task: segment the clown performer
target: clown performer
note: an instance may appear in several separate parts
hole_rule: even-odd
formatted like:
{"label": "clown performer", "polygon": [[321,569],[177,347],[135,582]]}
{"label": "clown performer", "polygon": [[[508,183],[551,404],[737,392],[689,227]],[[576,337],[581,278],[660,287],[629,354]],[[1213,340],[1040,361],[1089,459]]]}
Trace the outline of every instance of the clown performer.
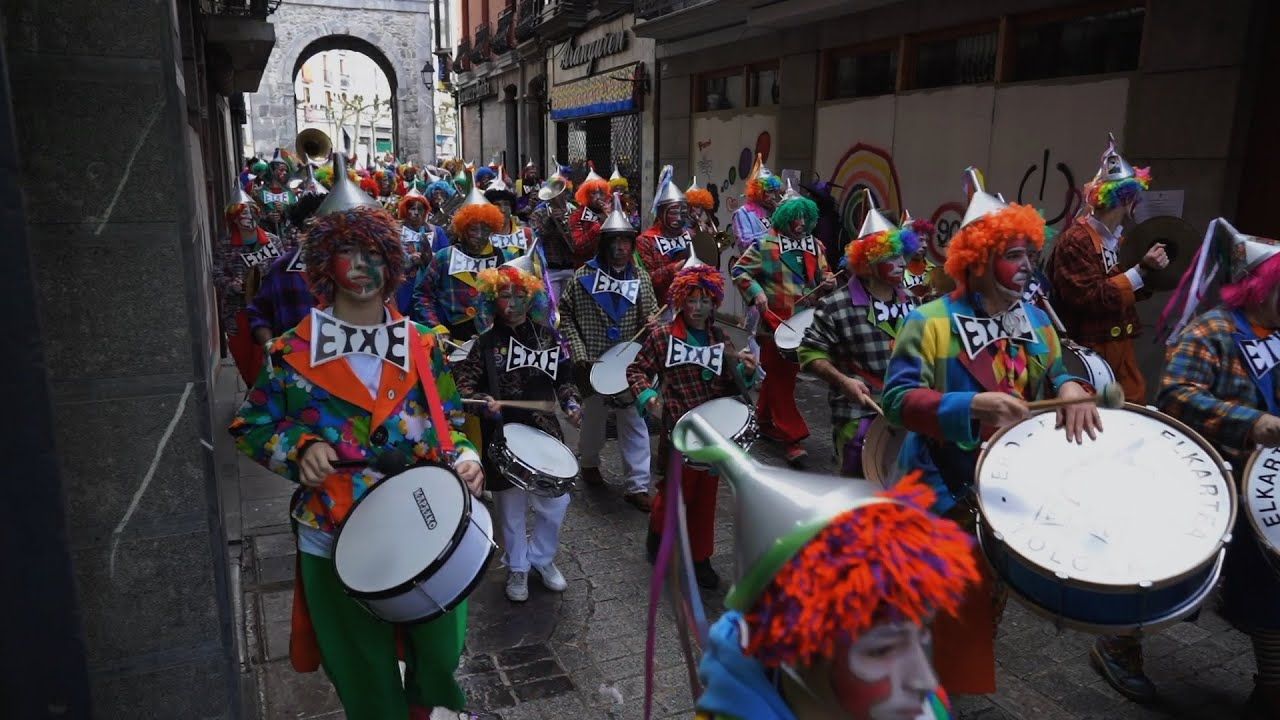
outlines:
{"label": "clown performer", "polygon": [[[490,328],[479,335],[467,358],[453,369],[461,396],[491,401],[482,420],[485,470],[500,521],[507,568],[506,595],[511,602],[524,602],[529,598],[528,579],[531,569],[549,591],[563,592],[568,584],[554,562],[559,546],[559,535],[570,500],[568,492],[555,498],[538,495],[515,486],[495,467],[494,446],[503,439],[503,426],[510,422],[531,426],[563,442],[563,435],[554,413],[499,406],[498,400],[556,401],[574,426],[581,423],[581,400],[574,380],[572,364],[550,324],[550,300],[543,282],[533,272],[532,257],[525,257],[479,273],[480,314],[492,317]],[[526,528],[526,517],[532,508],[533,526]]]}
{"label": "clown performer", "polygon": [[872,421],[878,414],[871,404],[880,396],[898,328],[915,305],[901,285],[907,260],[919,251],[919,240],[911,230],[895,227],[871,204],[858,236],[845,247],[846,267],[852,274],[847,283],[818,302],[813,323],[806,332],[799,350],[801,367],[828,383],[833,432],[833,446],[839,458],[840,474],[848,477],[862,477],[862,448]]}
{"label": "clown performer", "polygon": [[[1280,408],[1276,394],[1276,354],[1265,350],[1246,352],[1246,347],[1274,347],[1280,331],[1280,245],[1274,240],[1239,233],[1223,217],[1212,222],[1203,251],[1221,260],[1221,305],[1185,323],[1196,309],[1197,288],[1208,286],[1215,278],[1203,272],[1191,289],[1179,332],[1175,328],[1156,402],[1159,409],[1198,430],[1231,465],[1236,478],[1245,478],[1245,467],[1255,447],[1280,447]],[[1258,720],[1280,717],[1280,589],[1280,582],[1249,521],[1244,498],[1223,566],[1222,607],[1224,617],[1252,640],[1257,670],[1246,716]]]}
{"label": "clown performer", "polygon": [[[291,329],[309,315],[310,311],[317,303],[307,283],[301,247],[281,255],[263,275],[258,291],[246,309],[255,343],[264,347],[274,338]],[[328,194],[305,192],[290,210],[291,223],[298,228],[306,228]]]}
{"label": "clown performer", "polygon": [[783,445],[786,461],[794,467],[803,467],[808,459],[802,442],[809,434],[808,428],[796,405],[796,378],[800,366],[779,354],[772,332],[799,308],[817,304],[836,284],[836,278],[829,273],[822,244],[810,234],[817,218],[817,206],[788,187],[788,192],[773,212],[770,231],[738,258],[731,271],[732,277],[747,305],[755,308],[767,322],[761,324],[761,363],[766,374],[757,406],[757,419],[762,435]]}
{"label": "clown performer", "polygon": [[[688,207],[685,195],[675,183],[672,166],[667,165],[662,170],[653,203],[654,224],[637,237],[637,253],[651,279],[656,297],[666,298],[668,289],[676,272],[680,270],[690,256],[692,237],[687,229]],[[679,310],[672,306],[673,311]]]}
{"label": "clown performer", "polygon": [[1053,305],[1072,339],[1096,351],[1111,367],[1129,402],[1146,404],[1146,384],[1135,355],[1133,339],[1141,332],[1136,302],[1151,295],[1143,290],[1145,274],[1168,265],[1168,255],[1162,243],[1153,244],[1138,265],[1128,268],[1117,267],[1122,223],[1131,222],[1144,190],[1148,189],[1151,176],[1148,168],[1133,168],[1119,153],[1112,135],[1096,175],[1083,189],[1088,212],[1074,220],[1055,241],[1047,265],[1049,280],[1053,290]]}
{"label": "clown performer", "polygon": [[568,201],[572,184],[565,174],[566,168],[562,168],[560,173],[554,175],[538,190],[539,203],[531,213],[530,224],[546,257],[548,274],[552,283],[555,297],[562,297],[567,284],[580,264],[575,255],[572,232],[569,225],[569,216],[574,212]]}
{"label": "clown performer", "polygon": [[516,193],[518,197],[515,207],[515,214],[524,222],[529,223],[531,214],[538,203],[538,192],[541,188],[541,182],[538,169],[531,158],[523,168],[516,187]]}
{"label": "clown performer", "polygon": [[[337,530],[351,509],[383,476],[372,469],[334,471],[338,460],[392,461],[392,453],[409,462],[450,463],[474,496],[483,492],[484,474],[476,451],[446,418],[461,411],[461,402],[436,339],[426,328],[410,322],[388,304],[404,268],[399,225],[389,213],[360,198],[339,173],[336,187],[305,240],[306,276],[322,307],[271,344],[271,358],[229,427],[239,449],[273,472],[299,484],[290,510],[299,543],[291,655],[295,668],[306,673],[322,665],[351,720],[422,719],[449,711],[462,718],[465,696],[454,676],[465,640],[467,602],[426,623],[398,627],[377,619],[343,590],[332,559]],[[380,351],[339,347],[335,356],[317,362],[315,338],[378,334]]]}
{"label": "clown performer", "polygon": [[579,207],[571,213],[568,223],[571,233],[571,241],[576,263],[580,265],[595,254],[602,226],[610,210],[610,190],[608,182],[595,171],[594,164],[588,162],[589,171],[582,183],[575,192],[575,199]]}
{"label": "clown performer", "polygon": [[297,202],[297,196],[289,186],[289,180],[293,170],[287,151],[277,148],[268,164],[267,175],[259,188],[256,197],[263,211],[260,221],[264,228],[282,240],[287,250],[297,246],[296,235],[288,225],[288,212],[291,206]]}
{"label": "clown performer", "polygon": [[[424,192],[429,202],[431,210],[429,216],[431,224],[446,229],[450,223],[450,214],[447,210],[451,201],[457,194],[454,184],[446,178],[428,172],[429,181]],[[433,253],[448,246],[451,239],[446,235],[443,241],[436,237],[431,249]],[[434,242],[442,242],[438,247]]]}
{"label": "clown performer", "polygon": [[488,327],[478,325],[476,303],[478,292],[476,276],[480,271],[493,268],[520,255],[515,249],[497,250],[491,242],[491,235],[504,227],[503,211],[485,199],[479,188],[474,188],[452,218],[452,231],[458,239],[457,244],[439,250],[419,273],[415,285],[414,305],[416,317],[429,326],[444,328],[454,342],[465,342]]}
{"label": "clown performer", "polygon": [[[665,459],[671,450],[669,434],[676,421],[693,408],[720,397],[736,397],[755,380],[756,360],[746,349],[735,353],[731,340],[715,322],[715,311],[724,298],[724,279],[719,270],[692,256],[671,281],[666,304],[677,313],[671,323],[650,331],[638,356],[626,372],[638,412],[662,421],[665,430],[658,455],[661,467],[666,467]],[[714,542],[718,478],[712,472],[687,466],[681,470],[682,495],[686,506],[686,523],[697,584],[704,589],[716,589],[721,581],[711,564]],[[650,518],[646,547],[651,563],[658,550],[664,523],[665,482],[659,483]]]}
{"label": "clown performer", "polygon": [[514,213],[517,200],[516,196],[505,182],[503,170],[500,165],[497,175],[484,192],[485,198],[501,210],[504,224],[490,238],[496,248],[504,250],[509,249],[522,254],[533,244],[533,233],[531,229],[522,225]]}
{"label": "clown performer", "polygon": [[[1028,401],[1051,396],[1076,400],[1090,394],[1082,382],[1066,373],[1058,337],[1045,312],[1022,301],[1023,290],[1032,275],[1031,253],[1044,245],[1045,221],[1032,206],[1005,203],[982,190],[974,169],[966,171],[975,189],[959,229],[951,239],[944,268],[957,285],[954,291],[913,310],[898,331],[885,380],[883,407],[888,421],[909,431],[899,455],[899,467],[920,469],[938,497],[931,509],[972,530],[974,514],[972,493],[979,445],[997,430],[1029,418]],[[957,622],[941,617],[933,628],[937,649],[934,659],[944,686],[952,693],[987,694],[995,691],[994,638],[1002,604],[987,577],[966,596]],[[1101,431],[1101,416],[1095,404],[1074,404],[1058,410],[1058,423],[1070,441],[1079,443]]]}
{"label": "clown performer", "polygon": [[221,325],[228,339],[228,348],[246,385],[251,385],[256,378],[263,361],[262,347],[253,338],[250,319],[246,307],[256,294],[261,277],[285,251],[280,240],[260,227],[258,221],[258,205],[248,194],[238,189],[232,193],[233,201],[226,209],[224,215],[227,225],[227,239],[221,246],[213,268],[213,283],[218,292]]}
{"label": "clown performer", "polygon": [[732,487],[737,516],[743,520],[734,533],[738,578],[724,600],[727,612],[710,627],[698,673],[704,691],[695,703],[700,720],[940,720],[950,717],[944,692],[930,663],[931,641],[929,625],[939,615],[956,613],[967,587],[979,578],[972,540],[952,521],[939,518],[926,511],[935,498],[916,472],[887,492],[866,481],[782,470],[757,464],[697,416],[677,423],[672,443],[692,459],[712,464]]}
{"label": "clown performer", "polygon": [[[578,449],[581,462],[581,476],[585,483],[596,486],[605,484],[600,469],[600,453],[605,441],[607,415],[611,409],[606,400],[588,386],[592,363],[611,347],[638,335],[656,312],[656,302],[647,273],[632,261],[636,231],[616,205],[602,227],[596,255],[577,270],[560,297],[561,329],[569,343],[576,379],[585,392],[584,414]],[[651,452],[648,428],[641,415],[629,406],[616,412],[617,437],[624,466],[624,500],[643,512],[650,512],[649,481]]]}
{"label": "clown performer", "polygon": [[[732,214],[732,226],[738,249],[744,251],[757,244],[770,233],[771,217],[783,197],[783,186],[781,178],[773,174],[768,167],[764,165],[762,155],[757,155],[750,174],[746,179],[745,190],[747,201]],[[814,204],[815,222],[817,210]]]}

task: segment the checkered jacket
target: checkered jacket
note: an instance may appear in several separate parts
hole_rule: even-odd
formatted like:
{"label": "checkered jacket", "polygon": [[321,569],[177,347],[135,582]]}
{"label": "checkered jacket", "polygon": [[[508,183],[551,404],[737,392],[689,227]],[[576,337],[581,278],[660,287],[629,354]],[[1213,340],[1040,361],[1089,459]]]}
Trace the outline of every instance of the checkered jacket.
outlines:
{"label": "checkered jacket", "polygon": [[1242,357],[1236,341],[1237,321],[1232,311],[1219,307],[1202,314],[1184,328],[1166,354],[1166,365],[1156,400],[1158,409],[1185,423],[1203,435],[1220,451],[1224,458],[1240,469],[1253,450],[1249,435],[1253,425],[1265,412],[1266,405]]}
{"label": "checkered jacket", "polygon": [[575,265],[580,265],[596,255],[602,227],[607,215],[597,213],[585,205],[575,210],[569,217],[568,223],[572,234],[571,242],[575,258]]}
{"label": "checkered jacket", "polygon": [[[805,333],[799,352],[802,368],[819,359],[828,360],[840,373],[864,381],[878,399],[894,346],[894,337],[876,324],[869,296],[856,277],[825,298],[816,305],[814,322]],[[844,394],[834,388],[829,390],[828,397],[834,425],[875,415],[875,410],[848,399]],[[908,302],[907,297],[899,291],[899,302]]]}
{"label": "checkered jacket", "polygon": [[[669,339],[674,336],[688,343],[688,332],[679,314],[673,322],[650,333],[643,343],[642,350],[627,370],[628,382],[642,413],[649,397],[642,394],[649,389],[658,390],[662,406],[662,419],[665,429],[669,432],[676,422],[688,411],[715,398],[738,395],[738,389],[733,373],[738,372],[738,362],[732,342],[720,327],[713,325],[710,330],[709,345],[725,342],[723,367],[720,374],[707,378],[711,371],[698,365],[688,364],[666,367],[666,361]],[[649,381],[655,374],[658,378],[658,387],[654,389]]]}
{"label": "checkered jacket", "polygon": [[[421,268],[415,280],[412,318],[431,327],[442,325],[457,325],[476,317],[478,290],[472,282],[449,274],[450,257],[454,245],[437,251],[428,263]],[[509,247],[498,251],[488,244],[485,249],[478,257],[486,258],[500,253],[499,264],[521,256],[521,251]],[[477,330],[485,329],[478,326]]]}
{"label": "checkered jacket", "polygon": [[612,320],[583,286],[580,279],[595,272],[594,261],[579,268],[566,284],[560,298],[561,332],[569,342],[572,359],[578,362],[589,362],[595,360],[608,348],[635,335],[657,309],[651,283],[647,274],[642,268],[632,265],[630,269],[631,277],[641,280],[637,302],[623,317],[618,327],[618,339],[609,339],[608,329],[613,326]]}
{"label": "checkered jacket", "polygon": [[[784,258],[777,233],[770,232],[758,243],[748,248],[731,269],[731,277],[748,305],[762,292],[767,296],[769,309],[784,320],[794,314],[796,301],[805,294],[824,281],[829,271],[821,241],[814,240],[818,247],[816,256],[800,252],[791,252]],[[776,327],[777,320],[766,314],[761,329]],[[802,280],[788,263],[795,263],[804,273]],[[821,296],[816,294],[809,299],[816,302]]]}
{"label": "checkered jacket", "polygon": [[1117,339],[1135,337],[1140,334],[1140,322],[1135,303],[1151,295],[1146,289],[1135,293],[1124,273],[1127,268],[1116,266],[1108,273],[1104,268],[1100,246],[1096,244],[1088,226],[1088,218],[1082,217],[1073,222],[1056,240],[1046,268],[1053,294],[1052,300],[1054,308],[1066,327],[1068,336],[1082,343],[1091,344]]}

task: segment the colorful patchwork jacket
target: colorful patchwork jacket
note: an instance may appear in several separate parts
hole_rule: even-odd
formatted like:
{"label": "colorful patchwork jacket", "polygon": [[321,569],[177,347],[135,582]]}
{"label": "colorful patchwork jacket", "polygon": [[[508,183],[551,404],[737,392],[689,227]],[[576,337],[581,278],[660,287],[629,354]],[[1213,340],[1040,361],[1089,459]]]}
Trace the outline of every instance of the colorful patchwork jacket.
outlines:
{"label": "colorful patchwork jacket", "polygon": [[[996,341],[985,345],[972,357],[963,349],[961,333],[973,338],[974,328],[989,320],[976,301],[956,291],[914,309],[899,330],[890,360],[882,398],[887,420],[910,431],[899,456],[900,468],[921,469],[939,496],[933,510],[940,514],[954,506],[957,499],[950,487],[958,493],[971,486],[979,443],[994,431],[978,425],[970,411],[976,393],[1000,390],[1001,374]],[[1068,374],[1063,363],[1059,338],[1044,311],[1023,303],[1032,338],[1029,342],[1005,341],[1026,356],[1026,390],[1021,395],[1028,400],[1052,397],[1065,382],[1076,381],[1088,387],[1083,381]],[[957,316],[975,319],[962,321]]]}
{"label": "colorful patchwork jacket", "polygon": [[[655,295],[660,303],[667,301],[667,292],[674,275],[678,271],[689,256],[692,238],[687,230],[677,237],[667,237],[658,223],[637,236],[636,251],[653,284]],[[707,262],[713,262],[715,258],[707,258]]]}
{"label": "colorful patchwork jacket", "polygon": [[[419,272],[414,282],[414,320],[433,327],[458,325],[475,318],[478,292],[476,282],[476,273],[469,269],[463,269],[470,263],[457,261],[468,258],[460,245],[453,245],[437,251],[430,261]],[[481,261],[482,265],[494,267],[522,255],[521,251],[511,248],[499,251],[487,243],[482,252],[472,259]],[[486,327],[477,327],[476,331],[483,331]]]}
{"label": "colorful patchwork jacket", "polygon": [[[787,320],[796,311],[796,301],[824,281],[829,271],[821,242],[811,236],[800,242],[811,243],[812,252],[792,249],[782,253],[782,243],[787,239],[771,231],[738,258],[731,271],[732,279],[748,305],[763,292],[768,300],[768,308],[777,316]],[[777,319],[766,313],[761,328],[774,328],[778,323]],[[816,305],[821,296],[816,293],[808,299]]]}
{"label": "colorful patchwork jacket", "polygon": [[[299,481],[299,449],[313,441],[331,443],[341,460],[372,459],[378,454],[394,448],[414,461],[453,462],[442,456],[438,429],[432,421],[412,353],[408,372],[384,361],[378,393],[375,398],[342,357],[313,368],[310,363],[311,316],[271,343],[269,361],[229,427],[239,450],[273,472],[295,482]],[[328,477],[321,488],[300,487],[291,514],[299,523],[327,532],[335,532],[353,504],[380,479],[371,469],[338,472]],[[454,380],[433,335],[424,327],[413,325],[414,336],[425,352],[448,422],[460,424],[462,406]],[[459,430],[447,428],[456,451],[465,455],[476,451]],[[388,308],[393,320],[402,318],[394,309]]]}

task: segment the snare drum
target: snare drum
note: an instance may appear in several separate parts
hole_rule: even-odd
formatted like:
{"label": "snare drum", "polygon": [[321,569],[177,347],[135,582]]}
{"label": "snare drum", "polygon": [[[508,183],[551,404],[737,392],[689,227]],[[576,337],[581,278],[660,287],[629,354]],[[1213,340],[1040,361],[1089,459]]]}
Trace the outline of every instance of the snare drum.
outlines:
{"label": "snare drum", "polygon": [[450,363],[455,364],[465,361],[475,343],[475,337],[463,343],[459,347],[455,349],[447,355],[447,359]]}
{"label": "snare drum", "polygon": [[979,456],[976,473],[980,547],[999,577],[1030,607],[1066,626],[1097,633],[1117,634],[1157,628],[1191,615],[1208,596],[1219,578],[1236,511],[1236,496],[1229,470],[1215,450],[1190,428],[1156,411],[1131,404],[1122,409],[1100,409],[1105,432],[1079,445],[1069,442],[1055,425],[1055,412],[1042,412],[993,436]]}
{"label": "snare drum", "polygon": [[[907,430],[893,426],[882,416],[877,416],[870,424],[864,442],[861,461],[863,473],[866,479],[886,489],[890,488],[897,483],[902,474],[899,470],[898,455],[907,435]],[[837,448],[837,452],[841,452],[841,448]]]}
{"label": "snare drum", "polygon": [[797,351],[801,344],[806,331],[813,323],[815,318],[815,309],[810,307],[799,310],[786,320],[786,324],[779,323],[774,332],[775,342],[780,354],[793,362],[798,362],[798,356]]}
{"label": "snare drum", "polygon": [[598,394],[602,395],[610,406],[621,408],[631,407],[635,399],[626,376],[627,367],[635,360],[643,346],[635,342],[624,342],[613,346],[604,352],[592,366],[589,376],[590,385]]}
{"label": "snare drum", "polygon": [[503,440],[493,443],[490,448],[490,456],[497,469],[514,485],[533,494],[545,497],[559,497],[573,488],[580,469],[574,453],[559,440],[545,432],[524,424],[508,423],[502,426]]}
{"label": "snare drum", "polygon": [[1244,498],[1242,502],[1250,525],[1259,544],[1274,567],[1280,572],[1280,506],[1277,502],[1276,477],[1280,468],[1280,448],[1269,448],[1261,447],[1256,450],[1247,463],[1244,473]]}
{"label": "snare drum", "polygon": [[1067,338],[1061,338],[1061,344],[1063,361],[1069,374],[1089,382],[1098,393],[1107,385],[1116,381],[1114,373],[1107,362],[1098,353]]}
{"label": "snare drum", "polygon": [[[744,451],[749,450],[758,437],[758,426],[756,421],[754,408],[733,397],[712,399],[686,412],[685,416],[696,414],[704,419],[722,435],[741,447]],[[685,464],[691,468],[705,470],[712,466],[689,461],[686,456]],[[690,440],[691,450],[702,446],[694,440]]]}
{"label": "snare drum", "polygon": [[482,503],[475,502],[461,479],[452,471],[439,465],[419,465],[387,477],[370,488],[354,505],[340,528],[334,547],[335,572],[345,591],[380,619],[393,623],[425,622],[442,615],[461,603],[479,583],[495,551],[491,515]]}

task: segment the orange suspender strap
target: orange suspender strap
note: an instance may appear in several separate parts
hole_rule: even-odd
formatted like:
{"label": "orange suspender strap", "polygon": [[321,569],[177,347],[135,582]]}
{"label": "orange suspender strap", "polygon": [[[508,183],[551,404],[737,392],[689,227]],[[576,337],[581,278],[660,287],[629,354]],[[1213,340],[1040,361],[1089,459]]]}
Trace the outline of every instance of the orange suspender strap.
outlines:
{"label": "orange suspender strap", "polygon": [[415,342],[411,342],[412,354],[412,360],[416,368],[425,394],[432,423],[437,429],[437,434],[443,456],[452,456],[455,449],[451,435],[452,426],[447,422],[439,392],[433,376],[429,368],[429,359],[424,350],[421,334]]}

